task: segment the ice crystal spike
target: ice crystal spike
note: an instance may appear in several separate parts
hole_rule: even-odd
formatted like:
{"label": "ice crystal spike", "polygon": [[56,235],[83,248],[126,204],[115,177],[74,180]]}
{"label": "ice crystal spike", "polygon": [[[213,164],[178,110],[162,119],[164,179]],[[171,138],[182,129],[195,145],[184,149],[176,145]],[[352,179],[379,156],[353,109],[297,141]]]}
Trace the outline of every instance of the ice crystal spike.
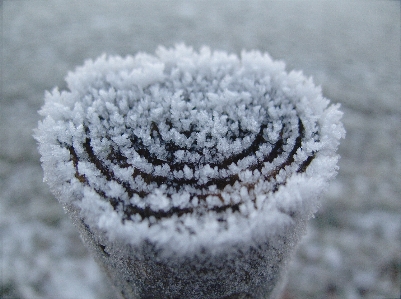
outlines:
{"label": "ice crystal spike", "polygon": [[340,120],[342,113],[321,95],[321,90],[300,72],[286,72],[284,63],[271,60],[270,55],[257,52],[242,52],[240,57],[222,52],[213,52],[205,46],[198,52],[182,44],[171,49],[159,48],[154,56],[142,53],[124,58],[103,56],[94,61],[90,60],[67,76],[68,91],[47,93],[41,113],[44,118],[36,132],[45,178],[53,192],[68,212],[79,229],[85,243],[105,270],[122,298],[273,298],[278,295],[286,262],[304,230],[306,220],[317,210],[319,194],[336,174],[338,156],[336,152],[339,142],[345,133]]}

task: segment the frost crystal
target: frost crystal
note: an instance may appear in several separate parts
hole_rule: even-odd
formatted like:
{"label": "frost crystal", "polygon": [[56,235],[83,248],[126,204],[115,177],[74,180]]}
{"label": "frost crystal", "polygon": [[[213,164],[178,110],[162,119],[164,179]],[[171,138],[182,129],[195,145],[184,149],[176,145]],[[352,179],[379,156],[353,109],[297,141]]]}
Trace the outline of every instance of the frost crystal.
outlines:
{"label": "frost crystal", "polygon": [[155,56],[144,54],[124,58],[103,56],[94,61],[90,60],[66,77],[69,91],[47,93],[41,114],[45,117],[36,133],[45,172],[45,179],[63,204],[79,207],[86,222],[105,230],[111,239],[122,238],[132,245],[145,239],[171,247],[174,251],[194,248],[200,244],[205,247],[274,233],[294,215],[304,218],[310,217],[316,209],[318,195],[336,173],[338,156],[334,154],[345,131],[340,122],[341,112],[321,95],[321,90],[299,72],[286,73],[284,64],[258,52],[243,52],[240,57],[222,52],[212,52],[206,47],[196,52],[182,44],[173,49],[158,48]]}

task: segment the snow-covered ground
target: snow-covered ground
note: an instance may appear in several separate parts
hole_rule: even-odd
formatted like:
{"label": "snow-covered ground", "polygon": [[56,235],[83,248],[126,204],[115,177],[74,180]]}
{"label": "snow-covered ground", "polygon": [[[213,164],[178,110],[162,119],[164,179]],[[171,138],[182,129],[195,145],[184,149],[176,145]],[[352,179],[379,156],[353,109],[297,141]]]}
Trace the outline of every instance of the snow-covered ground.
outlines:
{"label": "snow-covered ground", "polygon": [[171,46],[180,41],[198,48],[202,45],[237,53],[243,49],[267,51],[275,58],[286,61],[288,69],[301,69],[323,88],[325,96],[342,105],[347,136],[340,146],[340,173],[322,200],[322,208],[310,223],[308,232],[300,245],[289,270],[288,283],[283,298],[399,298],[401,263],[401,122],[400,1],[265,1],[247,0],[158,1],[88,0],[84,1],[33,0],[29,1],[4,1],[0,6],[2,17],[2,96],[0,100],[0,298],[27,299],[108,299],[114,297],[103,274],[82,245],[77,232],[43,182],[37,149],[32,133],[39,119],[37,111],[43,103],[43,92],[57,86],[65,89],[64,76],[87,58],[94,58],[103,53],[126,55],[140,51],[153,52],[158,45]]}

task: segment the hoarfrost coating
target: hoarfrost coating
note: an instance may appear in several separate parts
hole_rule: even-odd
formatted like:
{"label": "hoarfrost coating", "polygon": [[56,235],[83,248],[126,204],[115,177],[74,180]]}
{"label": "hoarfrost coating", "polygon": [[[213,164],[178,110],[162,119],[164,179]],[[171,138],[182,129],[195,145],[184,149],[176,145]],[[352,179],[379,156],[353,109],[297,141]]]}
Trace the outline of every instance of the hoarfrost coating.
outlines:
{"label": "hoarfrost coating", "polygon": [[109,239],[118,240],[133,244],[146,240],[174,251],[188,252],[200,245],[218,250],[220,244],[242,242],[281,232],[296,216],[305,219],[313,215],[318,206],[318,196],[336,174],[338,157],[336,152],[340,139],[345,136],[338,105],[331,105],[312,81],[300,72],[286,72],[284,63],[272,60],[268,54],[255,51],[241,53],[240,57],[204,47],[198,52],[182,44],[172,49],[158,48],[155,56],[141,53],[133,57],[102,56],[94,61],[90,60],[67,76],[68,91],[46,93],[45,104],[39,113],[45,118],[39,124],[36,134],[46,181],[62,203],[78,207],[85,222],[106,232]]}

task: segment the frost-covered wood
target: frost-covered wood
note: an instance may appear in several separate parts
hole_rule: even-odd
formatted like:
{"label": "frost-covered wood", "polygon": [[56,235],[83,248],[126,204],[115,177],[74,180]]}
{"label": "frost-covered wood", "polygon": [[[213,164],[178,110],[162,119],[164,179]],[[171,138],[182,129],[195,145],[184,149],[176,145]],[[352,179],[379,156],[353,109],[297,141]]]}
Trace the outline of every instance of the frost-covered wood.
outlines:
{"label": "frost-covered wood", "polygon": [[171,49],[159,48],[155,56],[142,53],[124,58],[103,56],[94,61],[89,61],[67,76],[68,91],[60,92],[56,89],[46,95],[46,102],[40,113],[45,116],[36,133],[46,180],[57,197],[69,212],[98,260],[105,265],[110,277],[125,298],[151,298],[164,295],[168,298],[263,298],[277,294],[275,287],[290,253],[302,234],[306,220],[317,210],[319,195],[336,174],[338,157],[336,151],[340,140],[345,134],[338,105],[330,105],[310,78],[305,78],[301,72],[286,72],[284,63],[271,60],[270,55],[257,52],[243,52],[240,57],[222,52],[212,52],[206,47],[197,52],[183,45]]}

